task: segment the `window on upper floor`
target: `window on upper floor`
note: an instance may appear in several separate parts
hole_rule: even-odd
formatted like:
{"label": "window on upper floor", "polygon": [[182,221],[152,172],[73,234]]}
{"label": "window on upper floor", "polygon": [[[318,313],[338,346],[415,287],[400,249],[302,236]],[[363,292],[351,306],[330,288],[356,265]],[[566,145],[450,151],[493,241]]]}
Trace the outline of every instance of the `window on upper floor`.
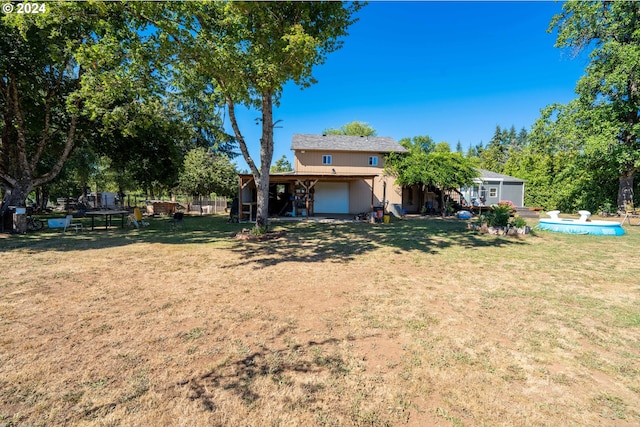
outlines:
{"label": "window on upper floor", "polygon": [[368,161],[368,165],[371,166],[377,166],[378,164],[378,157],[376,156],[369,156]]}
{"label": "window on upper floor", "polygon": [[323,155],[322,158],[322,164],[325,165],[331,165],[332,163],[332,156],[330,155]]}

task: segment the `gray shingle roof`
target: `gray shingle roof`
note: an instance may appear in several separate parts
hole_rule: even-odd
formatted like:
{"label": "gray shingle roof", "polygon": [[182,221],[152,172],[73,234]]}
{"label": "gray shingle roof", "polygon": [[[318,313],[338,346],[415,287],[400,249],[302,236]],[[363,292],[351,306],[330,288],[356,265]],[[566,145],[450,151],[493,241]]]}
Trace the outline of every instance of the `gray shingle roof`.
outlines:
{"label": "gray shingle roof", "polygon": [[524,180],[506,175],[482,169],[479,169],[480,174],[482,179],[489,180],[493,179],[496,180],[501,180],[511,182],[525,182],[525,180]]}
{"label": "gray shingle roof", "polygon": [[315,150],[348,151],[359,151],[384,153],[393,152],[406,152],[408,151],[391,137],[363,136],[325,135],[301,134],[294,134],[292,139],[291,150]]}

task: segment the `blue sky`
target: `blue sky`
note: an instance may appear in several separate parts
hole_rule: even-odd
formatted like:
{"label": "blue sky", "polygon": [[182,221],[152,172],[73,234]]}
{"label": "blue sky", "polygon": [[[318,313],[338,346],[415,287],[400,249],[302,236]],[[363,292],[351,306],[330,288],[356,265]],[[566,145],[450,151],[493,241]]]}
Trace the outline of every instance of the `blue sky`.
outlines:
{"label": "blue sky", "polygon": [[[489,142],[497,126],[529,129],[545,106],[557,102],[565,103],[576,97],[573,89],[588,63],[585,54],[574,59],[569,52],[554,47],[555,35],[546,31],[553,16],[561,11],[561,2],[433,2],[429,1],[387,2],[372,1],[357,13],[359,21],[351,27],[341,49],[329,55],[325,63],[315,68],[313,74],[319,83],[303,90],[291,83],[285,87],[279,108],[274,111],[274,120],[282,120],[274,134],[275,140],[274,161],[285,155],[292,163],[291,140],[294,133],[319,133],[328,128],[336,128],[355,120],[366,122],[376,130],[378,135],[400,138],[429,134],[436,142],[447,141],[454,147],[460,141],[465,151],[471,145]],[[244,111],[239,114],[240,125],[254,160],[258,163],[260,127],[255,124],[256,111]],[[249,169],[241,156],[235,159],[240,170]]]}

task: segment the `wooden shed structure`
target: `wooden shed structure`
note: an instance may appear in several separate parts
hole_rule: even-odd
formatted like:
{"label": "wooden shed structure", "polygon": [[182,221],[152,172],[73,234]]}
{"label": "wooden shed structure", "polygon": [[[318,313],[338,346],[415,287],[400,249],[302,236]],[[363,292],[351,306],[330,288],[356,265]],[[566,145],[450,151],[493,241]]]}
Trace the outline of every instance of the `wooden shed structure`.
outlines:
{"label": "wooden shed structure", "polygon": [[482,200],[484,205],[491,205],[503,200],[508,200],[514,203],[518,207],[524,207],[524,199],[525,181],[521,179],[506,175],[497,173],[482,169],[479,169],[480,177],[475,179],[473,185],[468,187],[462,188],[461,192],[467,201],[472,204],[475,199]]}
{"label": "wooden shed structure", "polygon": [[[300,174],[290,173],[270,174],[269,207],[269,215],[278,216],[305,217],[313,216],[317,214],[349,214],[357,206],[360,211],[372,211],[380,201],[375,197],[377,175]],[[239,183],[238,205],[240,219],[254,221],[257,202],[255,180],[251,174],[239,174]],[[339,199],[342,204],[336,208],[335,192],[329,191],[336,188],[338,183],[347,187],[356,187],[360,190],[351,194],[347,193],[346,198]],[[363,194],[366,198],[363,204]]]}

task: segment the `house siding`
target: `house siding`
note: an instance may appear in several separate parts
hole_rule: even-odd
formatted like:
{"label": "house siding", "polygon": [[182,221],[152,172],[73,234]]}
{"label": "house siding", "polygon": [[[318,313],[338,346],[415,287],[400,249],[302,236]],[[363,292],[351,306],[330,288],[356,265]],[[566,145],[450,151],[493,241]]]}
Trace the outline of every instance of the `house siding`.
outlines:
{"label": "house siding", "polygon": [[[512,201],[517,206],[523,206],[523,182],[509,182],[493,181],[487,180],[482,185],[482,189],[485,190],[486,197],[485,204],[487,205],[496,204],[500,201],[507,200]],[[491,196],[491,190],[494,189],[495,193],[494,197]]]}
{"label": "house siding", "polygon": [[[382,174],[384,166],[384,155],[379,153],[369,152],[355,152],[355,153],[335,151],[307,151],[303,153],[299,151],[295,151],[294,162],[294,169],[295,173],[305,174],[310,173],[333,173],[334,169],[336,174]],[[323,165],[322,160],[324,155],[332,155],[332,165]],[[378,166],[368,166],[369,158],[377,155],[378,161]]]}
{"label": "house siding", "polygon": [[[350,199],[349,203],[350,209],[350,213],[354,214],[371,211],[371,184],[370,180],[365,181],[361,180],[362,181],[352,181],[349,186]],[[374,205],[376,205],[376,198],[374,194]]]}
{"label": "house siding", "polygon": [[[394,184],[395,178],[382,175],[374,179],[373,206],[382,206],[384,196],[388,202],[387,209],[392,204],[402,204],[402,188]],[[350,213],[354,213],[368,212],[371,208],[371,180],[351,181],[349,188],[350,194]],[[386,193],[384,186],[386,181]]]}
{"label": "house siding", "polygon": [[523,206],[524,204],[523,196],[524,192],[523,190],[524,184],[522,183],[514,183],[504,182],[502,188],[502,200],[509,200],[513,202],[517,206]]}
{"label": "house siding", "polygon": [[[301,174],[330,174],[345,175],[380,175],[374,179],[373,206],[382,206],[384,196],[389,204],[402,204],[402,189],[394,184],[395,178],[383,175],[384,171],[384,153],[370,152],[349,152],[330,150],[323,151],[309,150],[296,150],[294,156],[294,172]],[[349,181],[349,212],[353,214],[367,212],[371,209],[371,181],[367,180]],[[332,165],[323,165],[322,160],[325,155],[332,155]],[[369,158],[377,156],[377,166],[369,166]],[[386,194],[384,187],[386,181]]]}

